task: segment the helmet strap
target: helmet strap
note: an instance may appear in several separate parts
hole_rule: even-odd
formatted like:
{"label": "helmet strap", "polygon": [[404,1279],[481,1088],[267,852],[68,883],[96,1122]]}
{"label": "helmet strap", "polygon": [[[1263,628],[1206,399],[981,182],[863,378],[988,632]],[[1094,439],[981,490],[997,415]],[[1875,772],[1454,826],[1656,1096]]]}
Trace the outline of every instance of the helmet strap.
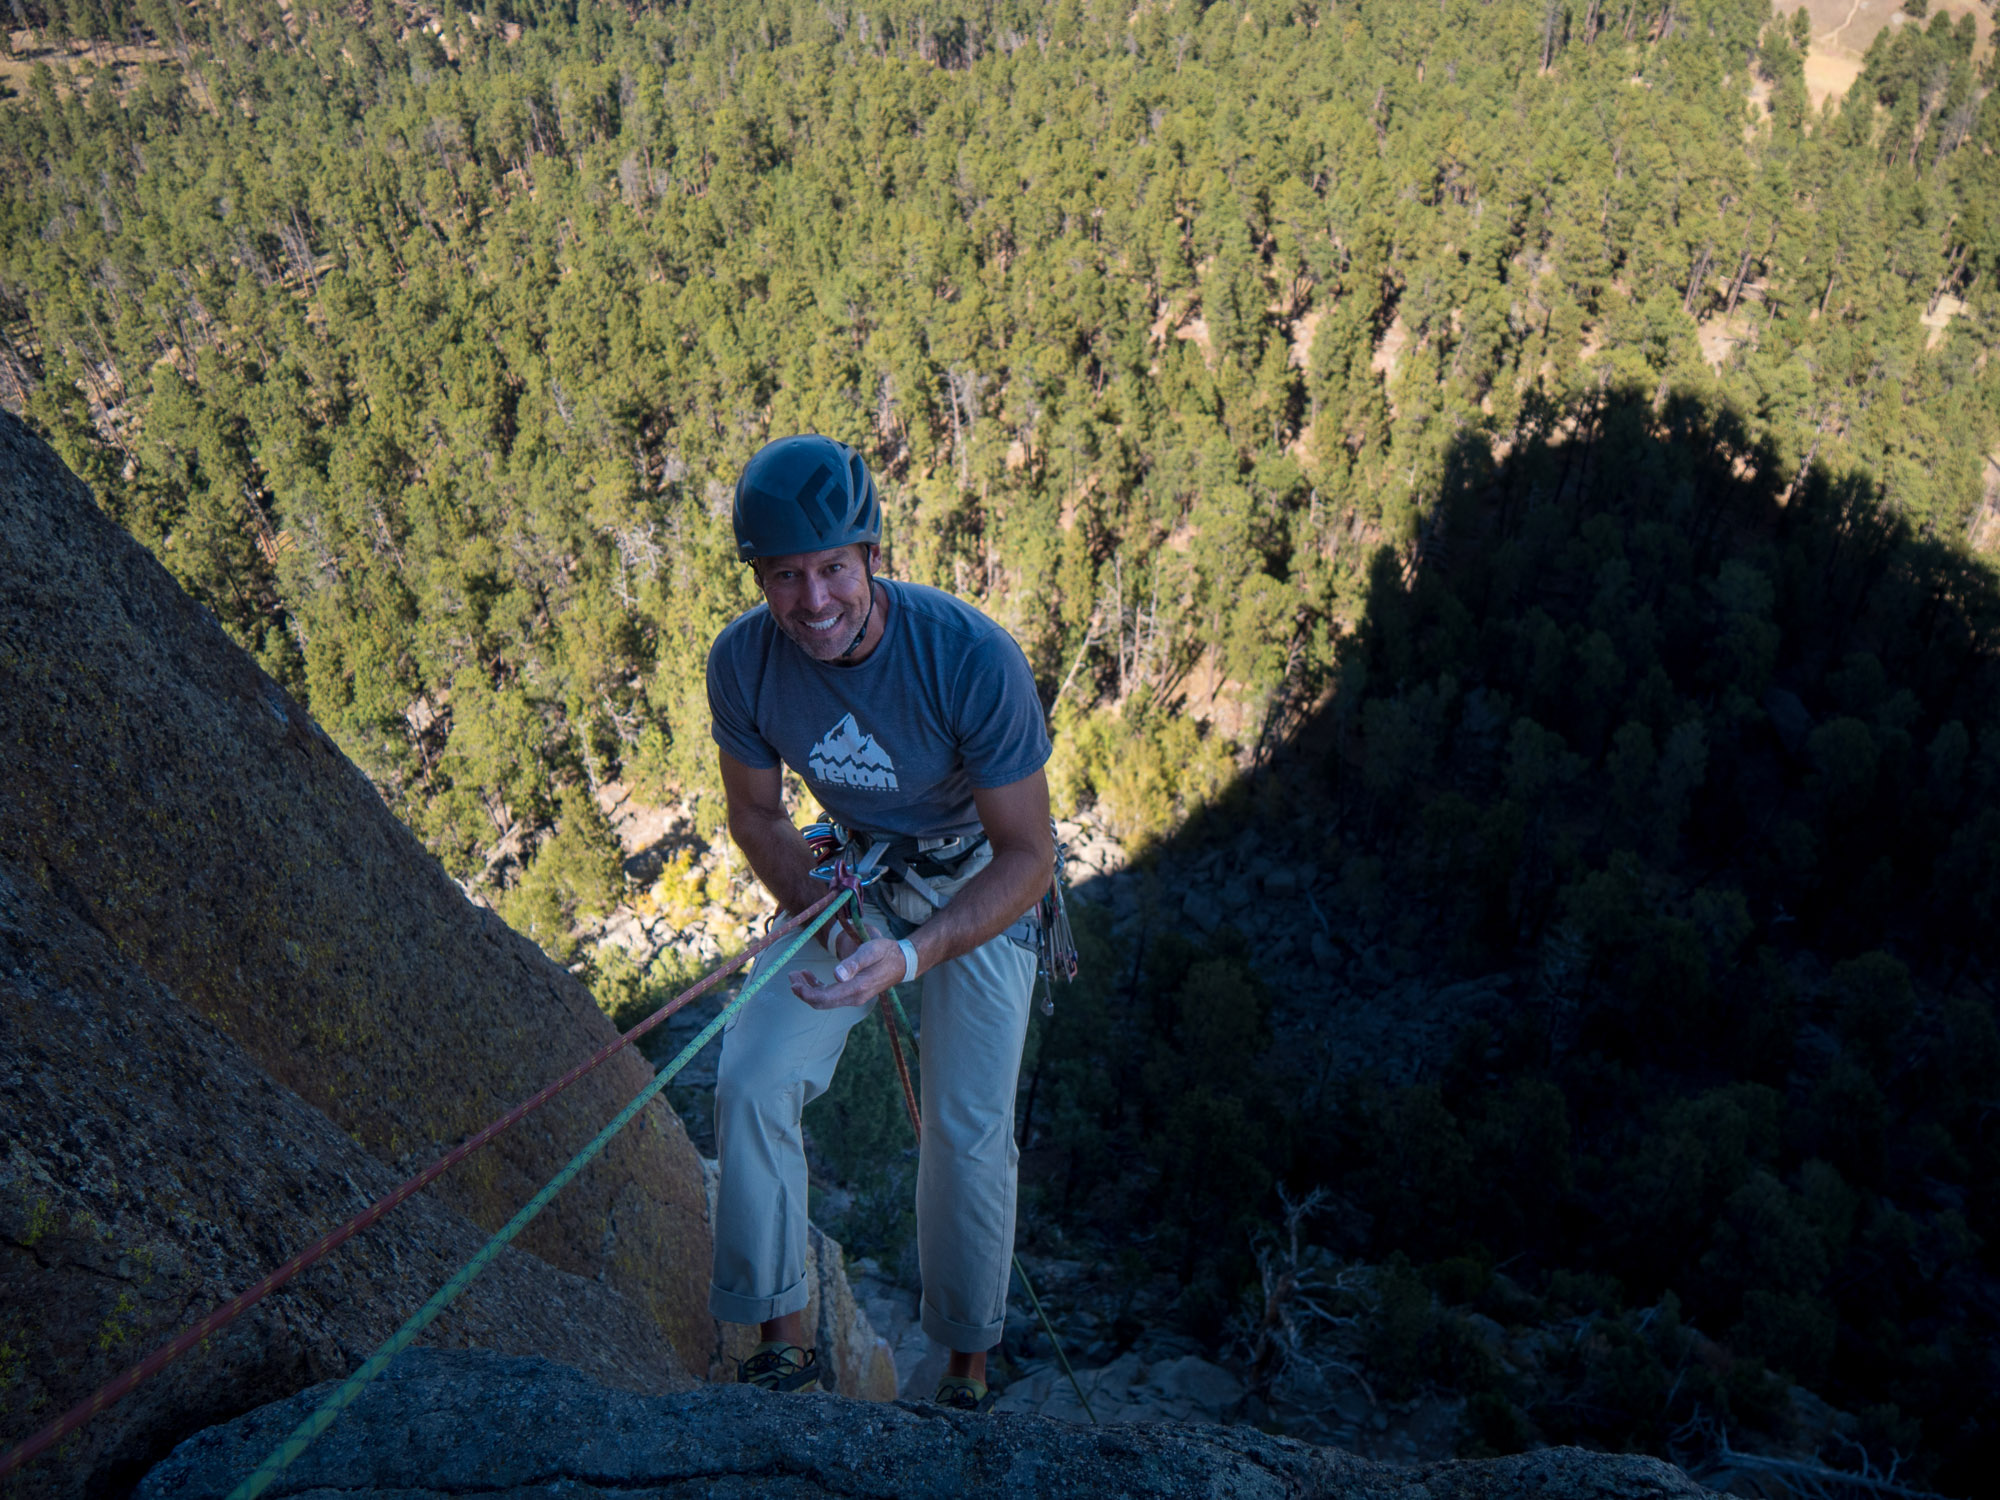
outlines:
{"label": "helmet strap", "polygon": [[859,631],[844,651],[835,660],[839,662],[849,662],[865,638],[872,619],[874,600],[874,584],[871,565],[864,560],[864,568],[868,583],[868,608]]}

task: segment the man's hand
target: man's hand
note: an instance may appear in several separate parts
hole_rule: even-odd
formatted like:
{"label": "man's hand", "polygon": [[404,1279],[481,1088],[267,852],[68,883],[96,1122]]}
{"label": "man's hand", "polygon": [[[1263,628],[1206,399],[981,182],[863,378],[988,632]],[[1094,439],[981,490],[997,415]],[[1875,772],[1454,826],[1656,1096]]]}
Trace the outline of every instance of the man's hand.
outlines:
{"label": "man's hand", "polygon": [[[898,943],[877,933],[842,957],[835,968],[835,984],[824,985],[808,972],[795,970],[790,977],[794,995],[805,1003],[822,1010],[865,1005],[902,980],[906,968],[904,952]],[[847,948],[852,941],[843,935],[836,939],[836,948]]]}

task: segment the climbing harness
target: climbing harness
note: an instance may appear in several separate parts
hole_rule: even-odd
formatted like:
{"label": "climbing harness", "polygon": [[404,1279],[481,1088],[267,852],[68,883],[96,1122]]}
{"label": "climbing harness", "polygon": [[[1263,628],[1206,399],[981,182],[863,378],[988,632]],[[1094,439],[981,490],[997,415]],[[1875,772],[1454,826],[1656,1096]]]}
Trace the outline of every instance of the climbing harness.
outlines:
{"label": "climbing harness", "polygon": [[[955,878],[968,860],[989,842],[985,834],[940,838],[921,838],[852,831],[831,820],[806,824],[801,833],[814,857],[822,862],[812,872],[815,878],[831,882],[858,851],[853,867],[861,888],[872,888],[884,879],[909,889],[935,911],[944,909],[949,900],[930,882]],[[1068,848],[1050,819],[1054,856],[1050,882],[1033,909],[1000,934],[1035,954],[1042,988],[1040,1008],[1044,1016],[1054,1015],[1053,985],[1072,982],[1079,971],[1079,959],[1068,915],[1065,895]],[[905,940],[916,928],[887,902],[876,903],[893,937]]]}
{"label": "climbing harness", "polygon": [[314,1241],[242,1293],[219,1306],[131,1368],[0,1457],[0,1478],[6,1477],[77,1430],[183,1354],[224,1329],[266,1297],[364,1229],[370,1227],[454,1166],[625,1048],[774,945],[802,931],[808,936],[826,921],[843,894],[835,889],[799,914],[776,923],[767,934],[693,984],[621,1036],[370,1205],[366,1210]]}

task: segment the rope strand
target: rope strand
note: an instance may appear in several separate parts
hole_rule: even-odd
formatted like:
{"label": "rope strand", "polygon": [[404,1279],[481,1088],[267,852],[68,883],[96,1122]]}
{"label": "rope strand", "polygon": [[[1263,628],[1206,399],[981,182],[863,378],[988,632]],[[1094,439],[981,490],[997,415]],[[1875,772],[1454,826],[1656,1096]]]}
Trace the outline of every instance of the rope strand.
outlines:
{"label": "rope strand", "polygon": [[468,1287],[503,1248],[648,1104],[794,954],[836,911],[836,891],[809,925],[796,933],[777,961],[760,971],[662,1070],[497,1233],[252,1472],[230,1495],[228,1500],[255,1500],[318,1438],[384,1369]]}
{"label": "rope strand", "polygon": [[828,908],[842,893],[832,890],[818,902],[773,927],[771,932],[702,978],[622,1036],[386,1194],[360,1214],[313,1242],[238,1296],[221,1305],[153,1353],[0,1457],[0,1480],[79,1429],[188,1350],[221,1331],[249,1309],[362,1230],[368,1228],[462,1160],[666,1020],[672,1014]]}

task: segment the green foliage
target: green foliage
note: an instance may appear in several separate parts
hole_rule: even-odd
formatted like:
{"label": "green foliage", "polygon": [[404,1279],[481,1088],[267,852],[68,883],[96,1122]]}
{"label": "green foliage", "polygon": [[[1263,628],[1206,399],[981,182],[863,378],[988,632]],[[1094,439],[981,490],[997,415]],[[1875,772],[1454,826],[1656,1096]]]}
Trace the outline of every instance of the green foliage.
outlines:
{"label": "green foliage", "polygon": [[1236,764],[1229,745],[1213,730],[1207,733],[1188,715],[1156,711],[1143,693],[1119,718],[1101,710],[1089,715],[1064,714],[1055,725],[1057,747],[1048,767],[1053,805],[1061,809],[1097,804],[1109,830],[1134,851],[1146,849],[1218,800],[1236,776]]}
{"label": "green foliage", "polygon": [[[1560,1440],[1657,1450],[1696,1416],[1778,1433],[1793,1379],[1918,1434],[1925,1474],[1961,1474],[1997,1394],[1978,1359],[1987,1316],[1951,1288],[1993,1285],[1994,1157],[1981,1111],[2000,1051],[1994,1008],[1991,833],[2000,777],[1981,756],[2000,729],[2000,674],[1989,648],[2000,588],[1951,549],[1888,520],[1860,481],[1791,483],[1737,449],[1728,413],[1611,391],[1587,422],[1602,434],[1584,456],[1567,441],[1525,449],[1444,499],[1449,568],[1377,571],[1365,621],[1343,653],[1322,766],[1299,765],[1181,827],[1155,857],[1199,881],[1209,845],[1240,841],[1241,809],[1273,801],[1286,815],[1256,828],[1268,850],[1296,849],[1293,814],[1348,830],[1321,858],[1339,871],[1332,929],[1359,944],[1426,944],[1474,973],[1509,976],[1504,1022],[1468,1027],[1441,1073],[1396,1087],[1355,1076],[1317,1096],[1309,1047],[1257,1054],[1254,952],[1224,927],[1204,951],[1175,936],[1093,982],[1077,1028],[1047,1034],[1070,1216],[1161,1225],[1162,1254],[1178,1254],[1190,1320],[1247,1267],[1229,1253],[1227,1222],[1271,1214],[1268,1184],[1336,1194],[1339,1253],[1386,1264],[1366,1368],[1399,1391],[1444,1385],[1468,1398],[1467,1451]],[[1498,1374],[1457,1308],[1518,1327],[1574,1323],[1527,1380]],[[1189,1260],[1179,1220],[1193,1214],[1208,1242]],[[1208,1177],[1208,1204],[1181,1196],[1188,1174]],[[1290,1025],[1308,1022],[1312,997],[1297,996]],[[1242,1031],[1205,1029],[1219,1009]]]}
{"label": "green foliage", "polygon": [[[2000,422],[2000,126],[1965,23],[1885,28],[1841,110],[1809,111],[1801,62],[1810,24],[1737,0],[1544,26],[1546,6],[1040,7],[1004,0],[874,9],[508,6],[399,31],[392,13],[22,0],[39,42],[150,34],[165,57],[115,76],[78,52],[38,61],[0,121],[0,381],[115,516],[296,693],[447,863],[553,951],[620,890],[615,846],[592,794],[613,777],[718,818],[701,674],[713,633],[755,597],[728,541],[728,482],[765,437],[810,426],[861,444],[883,480],[891,569],[977,598],[1022,639],[1058,722],[1058,801],[1096,800],[1119,832],[1171,855],[1291,794],[1225,789],[1330,690],[1323,776],[1346,920],[1368,939],[1517,975],[1512,1021],[1466,1037],[1445,1073],[1404,1088],[1271,1089],[1257,963],[1235,936],[1120,956],[1087,912],[1088,976],[1036,1030],[1032,1118],[1060,1147],[1051,1190],[1078,1219],[1157,1224],[1195,1317],[1232,1305],[1273,1182],[1327,1183],[1350,1199],[1355,1253],[1487,1266],[1518,1257],[1538,1313],[1581,1320],[1546,1403],[1492,1386],[1416,1273],[1390,1277],[1400,1379],[1469,1382],[1472,1443],[1496,1450],[1534,1436],[1658,1448],[1693,1406],[1731,1423],[1776,1421],[1775,1369],[1819,1382],[1897,1441],[1949,1454],[1993,1424],[1979,1348],[2000,1223],[2000,1149],[1986,1120],[2000,1051],[1987,975],[2000,922],[2000,737],[1990,574],[1962,552]],[[832,1154],[861,1162],[889,1125],[821,1103]],[[622,1017],[666,982],[603,959],[599,991]],[[885,1176],[856,1197],[890,1246],[908,1194]],[[894,1104],[858,1050],[843,1078]]]}
{"label": "green foliage", "polygon": [[[441,13],[431,27],[317,9],[286,21],[250,2],[24,6],[41,44],[74,34],[91,48],[36,59],[25,95],[0,112],[0,321],[25,336],[1,349],[15,394],[108,508],[297,693],[460,877],[504,889],[525,876],[508,854],[561,822],[562,789],[620,777],[651,798],[694,795],[698,821],[717,818],[701,669],[714,630],[755,597],[727,541],[727,483],[769,434],[813,426],[862,444],[884,481],[892,569],[973,595],[1016,630],[1078,745],[1060,779],[1141,842],[1180,827],[1330,678],[1381,549],[1421,550],[1441,491],[1489,445],[1534,442],[1578,395],[1616,380],[1724,389],[1775,459],[1869,468],[1913,527],[1955,535],[1979,500],[1979,454],[1995,428],[1991,342],[1995,156],[1964,29],[1944,19],[1882,32],[1858,89],[1885,112],[1807,113],[1796,48],[1751,0],[1706,5],[1698,25],[1655,5],[1550,33],[1534,0],[1439,12],[1120,9],[1092,2],[1058,16],[1009,0],[836,15],[762,4]],[[1593,761],[1625,723],[1582,715],[1628,670],[1631,631],[1669,625],[1654,603],[1621,614],[1609,594],[1591,616],[1518,640],[1540,669],[1514,710]],[[1715,742],[1645,718],[1629,734],[1627,836],[1641,854],[1669,843]],[[1545,822],[1524,802],[1493,821],[1440,833],[1443,871],[1485,882],[1476,905],[1500,923],[1511,840],[1548,853]],[[1375,707],[1369,771],[1383,797],[1423,774],[1427,716],[1452,711],[1418,684]],[[1771,637],[1750,578],[1712,580],[1731,625],[1715,656],[1716,685],[1759,695]],[[1741,129],[1751,55],[1774,82],[1772,119]],[[151,35],[159,60],[103,68],[99,40]],[[1829,791],[1866,768],[1846,730],[1827,736]],[[1243,745],[1196,724],[1220,695],[1242,713]],[[1916,316],[1951,298],[1960,330],[1932,349]],[[1737,352],[1711,373],[1696,334],[1721,322]]]}
{"label": "green foliage", "polygon": [[560,960],[566,961],[575,950],[573,931],[579,914],[600,914],[609,909],[622,889],[622,872],[614,841],[607,836],[602,814],[587,793],[571,787],[561,794],[557,824],[516,882],[503,893],[497,909],[510,926],[527,935]]}

